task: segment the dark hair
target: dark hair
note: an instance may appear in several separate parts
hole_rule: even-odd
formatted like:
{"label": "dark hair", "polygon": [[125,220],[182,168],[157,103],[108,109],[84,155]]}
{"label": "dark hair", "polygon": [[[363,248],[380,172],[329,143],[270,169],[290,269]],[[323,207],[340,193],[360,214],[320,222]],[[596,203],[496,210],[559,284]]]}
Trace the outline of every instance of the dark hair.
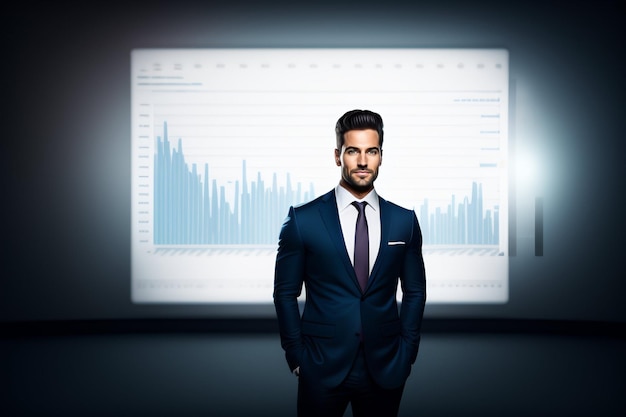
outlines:
{"label": "dark hair", "polygon": [[377,113],[367,110],[351,110],[341,116],[337,122],[335,130],[336,131],[337,149],[341,149],[344,142],[344,135],[347,131],[354,130],[359,130],[372,129],[378,132],[380,149],[382,149],[383,139],[383,121],[381,116]]}

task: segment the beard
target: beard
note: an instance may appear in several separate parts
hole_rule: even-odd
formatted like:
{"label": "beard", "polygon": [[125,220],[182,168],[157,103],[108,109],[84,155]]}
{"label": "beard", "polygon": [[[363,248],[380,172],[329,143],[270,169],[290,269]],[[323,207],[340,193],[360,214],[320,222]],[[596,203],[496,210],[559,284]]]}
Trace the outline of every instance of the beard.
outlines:
{"label": "beard", "polygon": [[364,193],[370,191],[374,186],[374,182],[376,179],[378,174],[377,170],[369,170],[370,176],[366,179],[361,179],[355,174],[358,170],[347,171],[343,169],[342,178],[346,186],[358,193]]}

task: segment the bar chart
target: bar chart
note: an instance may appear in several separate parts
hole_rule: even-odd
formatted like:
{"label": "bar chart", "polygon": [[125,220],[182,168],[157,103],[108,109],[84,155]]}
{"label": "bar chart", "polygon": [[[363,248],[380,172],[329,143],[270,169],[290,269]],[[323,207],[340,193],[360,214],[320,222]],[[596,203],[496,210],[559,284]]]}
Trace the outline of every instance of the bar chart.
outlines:
{"label": "bar chart", "polygon": [[[177,140],[177,146],[173,147],[167,133],[167,123],[163,125],[164,136],[156,138],[157,142],[154,164],[154,244],[159,245],[250,245],[261,244],[272,245],[276,243],[276,233],[282,221],[282,216],[290,207],[312,200],[315,196],[313,183],[292,185],[290,172],[286,176],[286,183],[278,185],[276,172],[272,174],[272,181],[266,181],[259,172],[254,180],[249,181],[245,159],[241,163],[241,178],[235,182],[234,205],[228,202],[225,195],[226,187],[213,180],[210,185],[208,162],[201,168],[186,162],[181,139]],[[456,196],[452,195],[450,203],[445,207],[430,208],[427,199],[420,205],[418,218],[421,223],[424,245],[497,245],[499,237],[499,213],[498,206],[483,211],[482,185],[474,182],[470,193],[456,204]]]}
{"label": "bar chart", "polygon": [[172,148],[167,133],[167,125],[164,124],[164,138],[157,137],[157,152],[155,156],[154,217],[154,244],[159,245],[211,245],[272,245],[276,243],[276,234],[282,223],[282,215],[287,212],[290,206],[309,201],[314,197],[314,185],[310,182],[304,189],[300,182],[294,188],[288,173],[285,185],[278,186],[276,173],[273,174],[271,182],[265,180],[258,172],[256,179],[249,182],[245,159],[241,164],[241,179],[235,182],[234,205],[230,204],[225,198],[226,187],[213,180],[209,187],[209,165],[205,164],[202,168],[205,175],[201,176],[196,165],[190,166],[185,160],[181,139],[176,148]]}

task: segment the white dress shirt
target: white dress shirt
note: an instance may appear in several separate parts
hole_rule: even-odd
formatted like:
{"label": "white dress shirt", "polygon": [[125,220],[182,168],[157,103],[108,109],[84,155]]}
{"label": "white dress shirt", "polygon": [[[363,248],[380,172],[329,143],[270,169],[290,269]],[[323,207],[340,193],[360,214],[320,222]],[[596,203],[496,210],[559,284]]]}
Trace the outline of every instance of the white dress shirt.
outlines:
{"label": "white dress shirt", "polygon": [[358,212],[357,208],[351,204],[355,201],[367,201],[365,213],[368,226],[369,246],[369,269],[370,275],[379,251],[381,235],[380,210],[379,199],[375,190],[373,190],[360,200],[355,198],[351,193],[340,185],[336,185],[335,192],[340,222],[346,248],[348,254],[353,265],[354,263],[355,229]]}

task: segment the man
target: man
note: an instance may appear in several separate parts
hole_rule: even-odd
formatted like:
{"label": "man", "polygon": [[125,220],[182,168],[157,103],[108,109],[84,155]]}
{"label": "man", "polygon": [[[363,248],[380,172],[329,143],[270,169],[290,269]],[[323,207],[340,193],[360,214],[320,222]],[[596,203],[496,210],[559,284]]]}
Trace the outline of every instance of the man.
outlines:
{"label": "man", "polygon": [[[274,299],[282,343],[290,369],[299,378],[298,393],[298,416],[341,417],[350,403],[354,417],[367,416],[384,417],[397,415],[404,385],[418,352],[421,322],[426,298],[424,265],[421,250],[421,232],[414,212],[388,202],[377,195],[374,186],[382,160],[383,122],[379,114],[365,110],[352,110],[343,115],[336,124],[337,147],[335,151],[335,162],[341,169],[341,179],[335,189],[307,204],[291,208],[281,230],[275,268]],[[301,317],[297,301],[304,283],[306,290],[305,306]],[[398,281],[403,293],[400,312],[396,300]]]}

